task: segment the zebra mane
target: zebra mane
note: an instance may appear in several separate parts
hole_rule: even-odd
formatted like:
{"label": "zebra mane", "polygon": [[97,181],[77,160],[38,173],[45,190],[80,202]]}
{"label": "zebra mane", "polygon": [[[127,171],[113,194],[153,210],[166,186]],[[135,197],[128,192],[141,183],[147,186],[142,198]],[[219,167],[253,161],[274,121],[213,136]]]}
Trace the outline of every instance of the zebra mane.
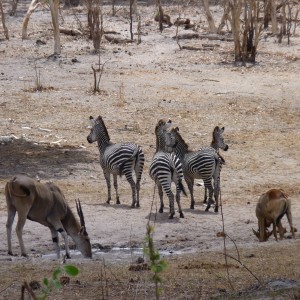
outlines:
{"label": "zebra mane", "polygon": [[157,123],[156,127],[155,128],[156,144],[156,153],[158,150],[160,145],[159,144],[158,131],[160,128],[162,126],[166,124],[166,121],[162,119],[160,119]]}
{"label": "zebra mane", "polygon": [[183,146],[186,151],[189,151],[189,147],[188,145],[184,140],[179,132],[179,128],[177,127],[175,127],[171,129],[171,133],[175,135],[176,137],[176,141],[177,139],[179,144],[183,145]]}
{"label": "zebra mane", "polygon": [[96,120],[96,121],[99,125],[100,123],[108,139],[108,142],[110,142],[110,137],[107,129],[102,117],[101,118],[100,114]]}

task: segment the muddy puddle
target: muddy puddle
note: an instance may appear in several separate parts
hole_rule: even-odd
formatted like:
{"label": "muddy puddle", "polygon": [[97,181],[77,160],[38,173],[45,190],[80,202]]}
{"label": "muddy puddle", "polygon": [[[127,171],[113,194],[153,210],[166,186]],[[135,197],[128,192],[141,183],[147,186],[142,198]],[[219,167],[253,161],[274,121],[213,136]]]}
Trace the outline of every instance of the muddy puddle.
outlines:
{"label": "muddy puddle", "polygon": [[[92,251],[93,255],[93,259],[98,260],[104,260],[112,263],[115,262],[134,262],[141,257],[144,257],[143,248],[113,247],[109,249],[93,249]],[[175,256],[185,254],[192,253],[196,252],[196,249],[190,248],[184,248],[186,249],[174,250],[160,250],[159,252],[162,258],[165,257]],[[48,254],[42,255],[42,259],[49,260],[56,260],[56,253],[54,252]],[[76,258],[80,259],[82,257],[81,253],[77,250],[70,250],[71,257],[72,259]]]}

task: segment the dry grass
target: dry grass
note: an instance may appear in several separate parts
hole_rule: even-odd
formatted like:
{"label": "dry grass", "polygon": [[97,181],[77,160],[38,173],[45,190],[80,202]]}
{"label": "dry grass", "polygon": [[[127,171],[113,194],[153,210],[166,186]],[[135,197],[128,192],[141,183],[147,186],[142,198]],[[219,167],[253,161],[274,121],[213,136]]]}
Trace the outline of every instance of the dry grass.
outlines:
{"label": "dry grass", "polygon": [[[286,245],[280,243],[271,247],[266,243],[263,248],[250,250],[244,249],[240,250],[241,261],[258,277],[262,285],[244,268],[233,260],[229,260],[228,266],[225,265],[223,253],[206,252],[182,257],[175,256],[167,258],[168,268],[161,274],[163,279],[161,297],[163,299],[185,299],[240,298],[242,294],[244,299],[248,297],[254,298],[262,293],[264,298],[268,296],[283,295],[283,299],[299,299],[299,289],[286,289],[278,290],[269,288],[267,283],[276,279],[300,280],[300,262],[299,243],[292,243],[287,252]],[[154,285],[151,280],[151,272],[147,270],[137,271],[129,271],[130,263],[119,263],[109,264],[100,258],[99,260],[73,262],[80,270],[79,276],[71,279],[70,284],[52,293],[50,299],[140,299],[145,298],[154,299]],[[0,288],[0,299],[16,299],[20,294],[20,287],[23,281],[29,282],[35,280],[41,283],[44,277],[49,277],[56,266],[56,262],[47,262],[36,259],[22,260],[19,265],[3,262],[0,267],[0,273],[6,275],[2,277]],[[227,266],[234,291],[230,287],[226,270]],[[230,254],[236,256],[235,250],[229,250]]]}

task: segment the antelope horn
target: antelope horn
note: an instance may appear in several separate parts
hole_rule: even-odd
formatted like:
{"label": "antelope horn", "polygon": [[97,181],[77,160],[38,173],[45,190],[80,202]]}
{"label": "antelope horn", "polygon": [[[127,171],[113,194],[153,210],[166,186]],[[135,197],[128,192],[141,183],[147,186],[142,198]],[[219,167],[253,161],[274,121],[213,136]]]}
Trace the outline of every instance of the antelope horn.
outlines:
{"label": "antelope horn", "polygon": [[80,223],[82,227],[84,227],[85,230],[85,224],[83,212],[81,206],[80,200],[78,198],[78,201],[76,200],[75,199],[76,203],[77,212],[80,218]]}

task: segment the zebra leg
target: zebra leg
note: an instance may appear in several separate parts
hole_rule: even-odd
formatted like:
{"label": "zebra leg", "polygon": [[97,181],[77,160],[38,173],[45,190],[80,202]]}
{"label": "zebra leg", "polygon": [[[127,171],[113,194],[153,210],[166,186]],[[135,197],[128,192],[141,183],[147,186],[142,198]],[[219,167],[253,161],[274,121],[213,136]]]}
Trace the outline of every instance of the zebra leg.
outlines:
{"label": "zebra leg", "polygon": [[195,202],[194,198],[193,189],[194,183],[194,179],[192,178],[185,178],[186,182],[188,186],[189,191],[191,196],[191,202],[190,209],[194,209]]}
{"label": "zebra leg", "polygon": [[180,199],[180,195],[181,191],[179,186],[176,186],[177,191],[176,192],[176,201],[178,206],[180,217],[180,218],[184,218],[184,215],[181,208]]}
{"label": "zebra leg", "polygon": [[164,206],[163,199],[163,190],[161,184],[158,183],[157,186],[158,184],[158,191],[161,205],[160,203],[160,206],[159,213],[163,213]]}
{"label": "zebra leg", "polygon": [[136,196],[137,198],[136,207],[140,207],[139,199],[140,185],[142,175],[144,164],[144,154],[141,148],[139,148],[139,153],[138,158],[135,164],[136,182]]}
{"label": "zebra leg", "polygon": [[215,171],[213,176],[214,182],[214,192],[215,204],[215,208],[214,210],[217,214],[218,210],[218,202],[220,190],[220,178],[221,166],[221,162],[218,160]]}
{"label": "zebra leg", "polygon": [[110,173],[108,171],[104,171],[104,175],[107,185],[108,192],[108,196],[107,203],[110,204],[111,198],[111,186],[110,177]]}
{"label": "zebra leg", "polygon": [[136,203],[136,185],[134,179],[133,181],[132,173],[132,169],[124,169],[124,172],[127,180],[131,187],[132,191],[132,202],[131,207],[134,208]]}
{"label": "zebra leg", "polygon": [[116,176],[114,173],[113,178],[114,186],[116,194],[116,204],[120,204],[119,196],[118,191],[117,174]]}
{"label": "zebra leg", "polygon": [[212,183],[212,179],[210,178],[204,180],[204,184],[205,188],[207,188],[209,192],[209,196],[207,206],[205,210],[206,211],[208,211],[212,204],[214,204],[214,202],[212,198],[213,196],[214,191],[213,188]]}
{"label": "zebra leg", "polygon": [[168,195],[170,208],[169,219],[173,219],[174,215],[175,215],[174,202],[174,195],[170,189],[169,192],[166,194]]}
{"label": "zebra leg", "polygon": [[214,180],[214,192],[215,204],[215,208],[214,210],[217,214],[218,210],[218,202],[220,190],[220,178],[216,178],[218,179]]}

